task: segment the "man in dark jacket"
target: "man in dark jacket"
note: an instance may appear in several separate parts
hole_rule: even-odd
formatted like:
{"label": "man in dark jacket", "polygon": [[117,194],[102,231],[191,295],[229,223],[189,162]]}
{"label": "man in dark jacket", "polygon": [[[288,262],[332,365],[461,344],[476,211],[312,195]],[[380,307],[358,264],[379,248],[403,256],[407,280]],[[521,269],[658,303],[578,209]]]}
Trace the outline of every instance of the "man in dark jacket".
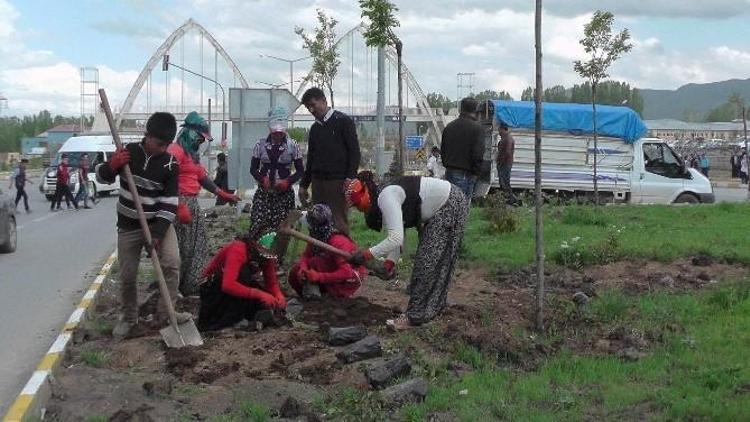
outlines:
{"label": "man in dark jacket", "polygon": [[481,172],[484,153],[484,143],[481,126],[477,122],[477,117],[476,113],[478,104],[474,98],[463,98],[460,103],[460,114],[458,118],[447,125],[442,133],[441,152],[443,165],[446,169],[445,179],[458,187],[467,197],[471,201],[478,176]]}
{"label": "man in dark jacket", "polygon": [[312,185],[312,198],[314,203],[325,203],[332,209],[335,229],[344,234],[349,234],[348,215],[348,207],[344,193],[345,180],[356,177],[360,162],[360,149],[354,122],[350,117],[329,107],[324,92],[319,88],[310,88],[303,94],[302,103],[316,119],[309,132],[307,158],[304,175],[300,183],[299,198],[302,203],[307,203],[309,196],[308,188]]}
{"label": "man in dark jacket", "polygon": [[[140,143],[131,143],[114,153],[110,161],[96,166],[96,176],[101,183],[113,183],[125,164],[129,163],[146,218],[152,234],[154,246],[158,253],[162,269],[173,303],[176,299],[179,282],[180,258],[176,233],[173,225],[178,203],[178,185],[179,165],[173,156],[167,152],[167,148],[172,142],[176,133],[176,120],[170,113],[156,112],[147,121],[145,136]],[[127,336],[138,320],[137,275],[142,250],[146,244],[126,178],[121,174],[117,212],[117,247],[122,308],[122,316],[113,331],[113,336],[118,340]],[[156,317],[159,322],[166,322],[165,298],[160,298]],[[186,322],[192,317],[189,313],[177,312],[178,323]]]}

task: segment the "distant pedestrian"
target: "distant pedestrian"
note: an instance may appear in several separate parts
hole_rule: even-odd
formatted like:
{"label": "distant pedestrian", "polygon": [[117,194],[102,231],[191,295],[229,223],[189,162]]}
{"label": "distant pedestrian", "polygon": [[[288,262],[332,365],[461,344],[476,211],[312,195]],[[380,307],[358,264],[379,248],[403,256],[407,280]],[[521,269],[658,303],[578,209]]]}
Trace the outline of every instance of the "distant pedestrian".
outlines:
{"label": "distant pedestrian", "polygon": [[738,178],[740,174],[740,166],[741,168],[740,159],[740,154],[738,151],[734,151],[730,158],[731,174],[731,178],[734,179]]}
{"label": "distant pedestrian", "polygon": [[312,203],[325,203],[331,208],[335,227],[340,233],[349,234],[348,209],[344,193],[345,181],[355,178],[360,164],[360,148],[354,121],[345,114],[329,107],[324,93],[319,87],[309,88],[303,95],[302,103],[315,118],[309,132],[307,157],[304,175],[300,183],[299,200],[305,205],[309,200],[310,194],[308,190],[312,185]]}
{"label": "distant pedestrian", "polygon": [[699,160],[701,171],[706,177],[709,177],[710,163],[710,158],[705,154],[707,153],[702,153]]}
{"label": "distant pedestrian", "polygon": [[167,152],[173,156],[179,165],[179,188],[180,200],[177,209],[177,223],[175,227],[178,241],[181,264],[180,275],[180,291],[185,295],[197,294],[199,281],[202,276],[202,272],[209,258],[208,244],[206,235],[205,220],[198,201],[198,193],[203,188],[221,198],[233,203],[240,201],[237,196],[224,191],[216,186],[204,167],[200,164],[199,151],[200,147],[203,142],[212,140],[209,126],[205,119],[193,110],[187,115],[175,142],[169,144]]}
{"label": "distant pedestrian", "polygon": [[64,197],[68,208],[70,210],[70,202],[72,202],[76,210],[78,210],[78,204],[73,196],[69,186],[70,180],[70,173],[67,154],[62,154],[61,157],[60,162],[57,166],[56,171],[56,187],[54,197],[49,211],[57,211],[61,210],[61,202]]}
{"label": "distant pedestrian", "polygon": [[25,190],[25,184],[31,182],[26,175],[26,168],[28,163],[28,159],[21,159],[17,167],[13,172],[11,176],[9,189],[12,189],[15,185],[16,191],[15,205],[16,209],[22,197],[23,199],[25,209],[27,213],[32,213],[28,203],[28,195]]}
{"label": "distant pedestrian", "polygon": [[473,196],[478,176],[481,172],[485,148],[482,128],[477,121],[477,112],[478,102],[472,98],[463,98],[460,103],[460,114],[458,118],[447,125],[442,133],[441,152],[442,160],[446,170],[446,180],[457,186],[466,196],[470,203]]}
{"label": "distant pedestrian", "polygon": [[286,218],[295,205],[293,185],[301,179],[304,173],[303,157],[296,142],[287,135],[287,127],[288,111],[283,107],[277,107],[269,113],[269,134],[264,138],[258,141],[253,149],[250,166],[250,171],[258,185],[253,200],[251,212],[251,231],[258,232],[275,231]]}
{"label": "distant pedestrian", "polygon": [[431,154],[428,160],[427,165],[428,176],[440,179],[443,179],[445,176],[445,168],[442,163],[440,152],[440,147],[434,146],[431,151]]}
{"label": "distant pedestrian", "polygon": [[[125,338],[138,321],[138,270],[143,249],[145,240],[127,181],[121,171],[124,165],[129,164],[150,230],[173,305],[176,303],[179,280],[180,260],[177,238],[173,224],[178,202],[178,177],[179,167],[174,157],[167,153],[167,148],[174,138],[176,131],[175,117],[169,113],[157,112],[148,119],[143,140],[139,143],[130,143],[114,153],[109,161],[96,166],[97,179],[104,183],[114,183],[116,176],[120,174],[119,198],[117,206],[117,247],[121,301],[121,316],[113,331],[113,337],[117,340]],[[163,324],[167,321],[165,298],[161,297],[157,306],[156,320]],[[177,312],[178,322],[186,322],[193,316],[188,313]]]}
{"label": "distant pedestrian", "polygon": [[511,173],[514,157],[515,145],[515,141],[510,132],[508,125],[504,122],[500,122],[498,129],[500,140],[497,145],[498,151],[496,160],[498,177],[500,188],[504,195],[507,203],[513,205],[517,204],[517,199],[514,194],[511,185]]}
{"label": "distant pedestrian", "polygon": [[748,183],[748,167],[747,152],[743,149],[740,155],[740,173],[741,183],[746,184]]}
{"label": "distant pedestrian", "polygon": [[[231,194],[234,194],[234,190],[230,190],[228,187],[228,167],[226,159],[226,154],[222,152],[217,155],[217,162],[218,166],[215,175],[214,182],[218,188],[222,190]],[[215,206],[219,206],[227,204],[229,202],[227,200],[219,196],[216,196]]]}
{"label": "distant pedestrian", "polygon": [[[89,157],[87,153],[83,153],[79,161],[78,171],[79,179],[79,188],[75,198],[76,202],[79,203],[83,200],[83,207],[86,209],[92,209],[88,205],[87,201],[89,198],[88,179],[89,169]],[[93,196],[91,200],[93,204],[94,202]]]}

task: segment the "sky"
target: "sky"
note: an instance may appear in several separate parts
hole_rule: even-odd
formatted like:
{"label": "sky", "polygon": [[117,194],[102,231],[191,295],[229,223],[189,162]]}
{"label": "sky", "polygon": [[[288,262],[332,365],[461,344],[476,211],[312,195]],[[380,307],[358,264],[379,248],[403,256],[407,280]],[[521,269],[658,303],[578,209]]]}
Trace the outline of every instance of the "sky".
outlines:
{"label": "sky", "polygon": [[[116,109],[122,103],[153,52],[177,28],[190,17],[207,29],[230,55],[252,87],[264,87],[258,82],[283,83],[289,80],[288,64],[259,56],[264,53],[291,59],[307,55],[294,31],[295,25],[309,30],[315,27],[315,9],[322,9],[338,20],[337,33],[342,34],[362,22],[357,0],[0,0],[0,95],[9,99],[1,115],[26,115],[46,108],[54,114],[75,115],[80,112],[80,66],[97,67],[100,86],[106,88]],[[746,23],[750,13],[750,0],[598,0],[545,0],[543,20],[544,86],[579,84],[572,62],[585,56],[579,41],[595,7],[615,13],[615,30],[629,29],[635,48],[611,68],[611,77],[639,88],[675,89],[684,84],[750,78],[750,31]],[[404,43],[404,61],[424,93],[439,92],[455,99],[457,73],[474,72],[473,91],[506,90],[516,98],[534,80],[533,0],[409,0],[395,0],[400,27],[395,30]],[[177,71],[161,72],[160,65],[151,73],[151,104],[199,103],[200,84],[188,76],[186,87]],[[364,74],[372,63],[361,39],[342,45],[348,53],[342,62],[343,75]],[[198,70],[200,38],[194,33],[172,49],[171,61]],[[364,77],[354,79],[353,103],[370,101],[374,89]],[[227,67],[220,63],[216,75],[226,88],[236,83]],[[204,42],[205,74],[213,73],[213,50]],[[309,70],[309,60],[296,64],[294,79],[302,79]],[[350,83],[340,82],[337,92],[348,98]],[[205,98],[214,96],[213,85],[204,86]],[[138,104],[143,107],[146,95],[142,89]]]}

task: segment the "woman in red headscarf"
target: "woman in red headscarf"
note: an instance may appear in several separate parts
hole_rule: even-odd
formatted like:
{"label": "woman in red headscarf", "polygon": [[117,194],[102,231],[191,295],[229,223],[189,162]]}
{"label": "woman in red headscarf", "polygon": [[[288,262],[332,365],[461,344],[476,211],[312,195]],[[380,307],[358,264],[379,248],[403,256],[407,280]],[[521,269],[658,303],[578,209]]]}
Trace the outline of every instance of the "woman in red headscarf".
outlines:
{"label": "woman in red headscarf", "polygon": [[[362,265],[351,265],[341,256],[312,245],[308,245],[300,259],[292,268],[289,274],[289,283],[301,297],[305,297],[305,284],[317,286],[322,294],[340,298],[350,298],[360,288],[362,278],[366,277],[367,271]],[[357,251],[357,245],[345,234],[335,231],[333,225],[333,217],[331,209],[326,204],[315,204],[307,214],[306,218],[310,231],[310,236],[346,252],[353,253]]]}
{"label": "woman in red headscarf", "polygon": [[409,289],[410,298],[406,313],[387,323],[397,329],[404,329],[430,321],[445,308],[448,287],[455,266],[469,208],[466,197],[457,187],[446,181],[428,177],[408,176],[398,178],[381,190],[377,185],[370,171],[358,173],[357,178],[348,183],[346,194],[349,203],[365,214],[367,226],[372,230],[381,231],[384,227],[388,236],[375,246],[355,252],[350,262],[358,266],[373,258],[385,258],[386,268],[393,268],[400,256],[406,228],[416,228],[420,234]]}

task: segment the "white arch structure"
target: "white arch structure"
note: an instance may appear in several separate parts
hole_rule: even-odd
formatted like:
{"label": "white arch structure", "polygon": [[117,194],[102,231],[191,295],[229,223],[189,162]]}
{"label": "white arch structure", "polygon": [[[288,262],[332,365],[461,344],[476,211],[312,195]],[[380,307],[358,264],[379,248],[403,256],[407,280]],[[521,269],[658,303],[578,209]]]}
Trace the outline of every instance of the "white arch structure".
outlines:
{"label": "white arch structure", "polygon": [[124,102],[118,114],[117,123],[117,127],[119,128],[124,115],[129,113],[147,79],[157,65],[161,62],[163,57],[174,45],[178,41],[184,37],[190,30],[196,30],[206,38],[216,51],[225,61],[243,88],[249,88],[248,83],[233,60],[215,38],[200,24],[190,18],[183,25],[178,28],[161,44],[148,61],[136,80]]}
{"label": "white arch structure", "polygon": [[[437,142],[441,139],[442,134],[442,130],[438,123],[438,117],[435,112],[429,105],[427,99],[417,81],[406,65],[402,61],[402,69],[407,89],[411,89],[416,98],[417,105],[422,108],[427,112],[432,127],[435,133]],[[362,23],[348,31],[336,41],[333,48],[338,48],[342,42],[357,33],[363,35],[366,28],[366,24]],[[394,46],[388,45],[385,50],[386,59],[392,63],[397,63],[397,54]],[[309,84],[312,74],[312,70],[299,86],[295,97],[300,98]]]}

